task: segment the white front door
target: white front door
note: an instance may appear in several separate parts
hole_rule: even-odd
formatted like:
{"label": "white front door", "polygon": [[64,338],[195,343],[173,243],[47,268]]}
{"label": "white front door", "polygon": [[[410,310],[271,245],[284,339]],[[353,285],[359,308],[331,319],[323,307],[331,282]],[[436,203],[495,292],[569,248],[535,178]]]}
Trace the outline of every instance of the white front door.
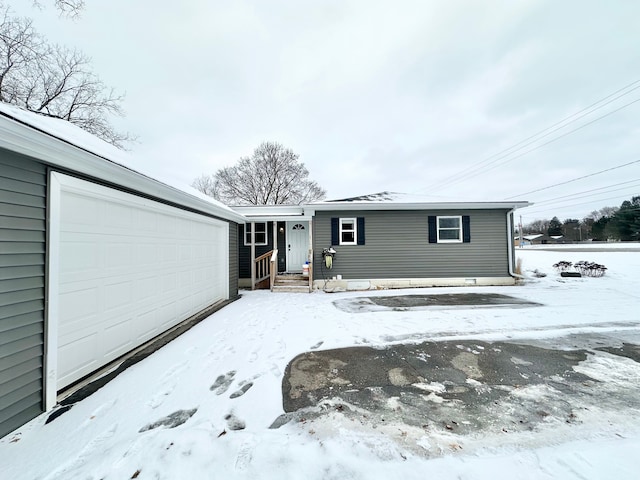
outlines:
{"label": "white front door", "polygon": [[287,251],[287,271],[298,273],[302,272],[304,263],[308,260],[309,239],[308,222],[301,222],[287,222],[287,235],[286,239]]}

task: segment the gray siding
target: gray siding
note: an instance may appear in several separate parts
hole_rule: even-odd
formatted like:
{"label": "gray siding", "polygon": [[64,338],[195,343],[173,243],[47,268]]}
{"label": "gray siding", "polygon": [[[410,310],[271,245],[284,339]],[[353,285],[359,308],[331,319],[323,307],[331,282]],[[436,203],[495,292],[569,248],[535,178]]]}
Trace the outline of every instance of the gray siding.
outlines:
{"label": "gray siding", "polygon": [[0,149],[0,438],[43,412],[43,354],[44,332],[46,206],[46,170],[45,165]]}
{"label": "gray siding", "polygon": [[234,223],[230,223],[229,226],[229,298],[232,299],[238,296],[238,272],[239,274],[238,265],[238,225]]}
{"label": "gray siding", "polygon": [[[356,211],[338,212],[316,212],[313,228],[314,234],[314,277],[318,280],[339,274],[345,279],[439,278],[454,277],[499,277],[508,276],[508,264],[506,211],[497,210],[441,211]],[[331,217],[340,218],[365,217],[365,244],[350,246],[334,245],[336,253],[331,271],[322,268],[321,250],[331,245]],[[470,215],[470,243],[441,244],[428,242],[428,219],[429,215]]]}

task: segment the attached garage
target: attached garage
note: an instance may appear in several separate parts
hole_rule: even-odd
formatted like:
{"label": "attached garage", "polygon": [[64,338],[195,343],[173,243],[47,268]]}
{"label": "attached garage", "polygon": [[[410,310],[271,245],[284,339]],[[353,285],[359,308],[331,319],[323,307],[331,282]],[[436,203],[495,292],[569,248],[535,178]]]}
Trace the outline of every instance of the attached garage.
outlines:
{"label": "attached garage", "polygon": [[[213,200],[171,187],[75,144],[74,139],[88,135],[67,124],[71,136],[51,135],[41,124],[50,121],[0,103],[0,319],[0,438],[55,404],[58,392],[189,318],[237,296],[237,226],[243,217]],[[60,123],[53,131],[60,132]]]}

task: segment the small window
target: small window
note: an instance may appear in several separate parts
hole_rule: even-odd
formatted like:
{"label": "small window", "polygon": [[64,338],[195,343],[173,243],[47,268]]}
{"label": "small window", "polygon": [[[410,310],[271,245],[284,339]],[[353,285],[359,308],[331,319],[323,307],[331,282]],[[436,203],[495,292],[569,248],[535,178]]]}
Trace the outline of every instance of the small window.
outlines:
{"label": "small window", "polygon": [[356,218],[341,218],[339,222],[339,241],[340,245],[357,245],[357,235]]}
{"label": "small window", "polygon": [[[258,246],[263,245],[267,245],[267,224],[263,222],[259,223],[255,223],[255,245]],[[245,236],[244,243],[247,247],[251,245],[252,230],[251,232],[252,224],[248,222],[245,226]]]}
{"label": "small window", "polygon": [[462,216],[439,216],[437,219],[437,239],[438,243],[459,243],[463,241],[462,234]]}

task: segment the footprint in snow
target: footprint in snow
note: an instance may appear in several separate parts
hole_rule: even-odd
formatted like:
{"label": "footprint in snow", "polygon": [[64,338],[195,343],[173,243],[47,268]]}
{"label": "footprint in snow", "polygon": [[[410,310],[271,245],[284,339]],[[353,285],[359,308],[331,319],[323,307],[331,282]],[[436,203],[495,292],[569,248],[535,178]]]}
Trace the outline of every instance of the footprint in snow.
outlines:
{"label": "footprint in snow", "polygon": [[253,382],[248,382],[243,385],[240,389],[232,393],[229,398],[233,399],[239,397],[243,395],[253,386]]}
{"label": "footprint in snow", "polygon": [[155,422],[148,424],[140,429],[139,432],[140,433],[160,427],[174,428],[178,426],[183,424],[197,412],[197,408],[187,410],[179,410],[168,415],[160,419]]}
{"label": "footprint in snow", "polygon": [[224,418],[227,422],[227,427],[231,430],[233,431],[242,430],[246,428],[246,423],[242,420],[237,417],[232,413],[228,413]]}
{"label": "footprint in snow", "polygon": [[45,480],[65,480],[69,478],[75,478],[76,476],[70,473],[85,465],[90,458],[96,455],[96,453],[102,450],[101,447],[104,443],[114,435],[119,425],[116,423],[96,437],[91,440],[76,454],[69,460],[61,465],[48,475],[45,478]]}
{"label": "footprint in snow", "polygon": [[233,382],[236,372],[237,371],[233,370],[228,372],[224,375],[219,375],[213,384],[211,385],[210,390],[213,391],[215,390],[216,395],[220,395],[226,392],[230,386]]}
{"label": "footprint in snow", "polygon": [[236,470],[242,471],[246,470],[249,466],[252,460],[253,456],[253,452],[257,443],[254,436],[250,435],[248,439],[244,441],[239,450],[236,459],[235,466]]}

